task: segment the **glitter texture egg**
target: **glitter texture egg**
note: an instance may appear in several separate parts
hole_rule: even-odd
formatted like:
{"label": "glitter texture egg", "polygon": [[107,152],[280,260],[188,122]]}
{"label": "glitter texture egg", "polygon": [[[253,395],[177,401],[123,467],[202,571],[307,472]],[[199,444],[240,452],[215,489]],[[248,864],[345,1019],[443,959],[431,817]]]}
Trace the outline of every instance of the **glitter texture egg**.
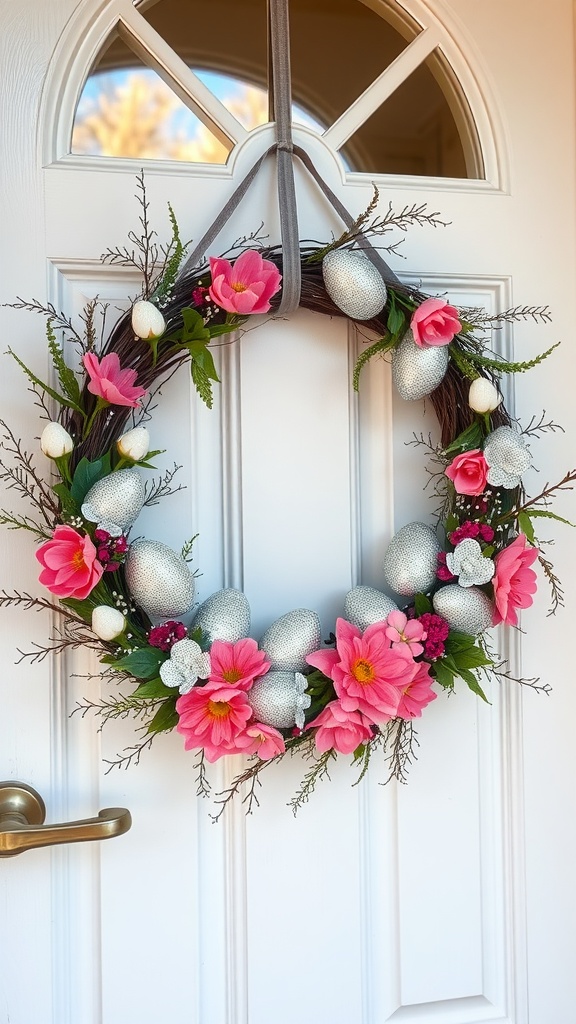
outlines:
{"label": "glitter texture egg", "polygon": [[306,679],[300,672],[284,671],[269,671],[266,675],[257,680],[246,696],[249,703],[260,722],[281,729],[293,728],[296,724],[301,729],[304,725],[304,711],[311,705],[311,697],[305,693]]}
{"label": "glitter texture egg", "polygon": [[437,559],[440,548],[434,529],[420,522],[412,522],[400,529],[393,537],[384,556],[383,569],[386,582],[394,592],[406,596],[428,591],[436,581]]}
{"label": "glitter texture egg", "polygon": [[390,612],[397,609],[397,605],[385,594],[373,588],[366,586],[357,586],[346,594],[344,609],[344,618],[363,631],[370,625],[385,620]]}
{"label": "glitter texture egg", "polygon": [[227,588],[214,593],[201,604],[193,617],[192,626],[201,628],[208,636],[211,641],[217,640],[234,643],[248,636],[250,629],[250,607],[247,599],[241,591],[231,588]]}
{"label": "glitter texture egg", "polygon": [[125,565],[125,575],[128,588],[133,600],[151,617],[171,618],[182,615],[189,611],[194,603],[195,585],[193,576],[186,561],[176,552],[166,545],[158,541],[143,539],[134,542],[129,548]]}
{"label": "glitter texture egg", "polygon": [[448,584],[437,591],[432,600],[435,612],[446,620],[452,629],[473,635],[478,635],[492,626],[493,607],[489,597],[481,590],[476,587],[463,588],[456,584]]}
{"label": "glitter texture egg", "polygon": [[319,617],[315,612],[307,609],[298,609],[287,613],[275,621],[266,631],[260,641],[259,646],[268,655],[273,669],[295,672],[302,672],[307,666],[305,659],[307,655],[319,649],[321,645],[321,629]]}
{"label": "glitter texture egg", "polygon": [[383,308],[387,297],[387,289],[379,271],[360,250],[337,249],[327,253],[322,262],[322,272],[326,291],[334,303],[349,317],[356,320],[367,320],[377,315]]}
{"label": "glitter texture egg", "polygon": [[431,346],[421,349],[415,342],[410,328],[405,334],[392,356],[392,378],[394,386],[402,399],[409,401],[421,399],[436,389],[443,379],[448,369],[449,359],[448,346]]}
{"label": "glitter texture egg", "polygon": [[96,482],[89,490],[85,497],[81,512],[88,521],[102,524],[102,528],[114,535],[125,532],[134,523],[141,511],[145,500],[144,486],[139,471],[132,467],[114,472]]}

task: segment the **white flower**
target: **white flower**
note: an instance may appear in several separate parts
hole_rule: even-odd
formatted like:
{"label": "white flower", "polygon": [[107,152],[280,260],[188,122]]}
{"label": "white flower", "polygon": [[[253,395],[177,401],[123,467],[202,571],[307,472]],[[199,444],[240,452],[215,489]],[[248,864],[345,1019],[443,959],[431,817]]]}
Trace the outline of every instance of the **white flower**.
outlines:
{"label": "white flower", "polygon": [[202,652],[200,646],[194,641],[188,638],[184,638],[173,645],[170,652],[170,659],[162,663],[160,667],[160,676],[165,685],[169,687],[178,687],[181,694],[188,693],[199,678],[205,679],[210,675],[211,666],[209,653]]}
{"label": "white flower", "polygon": [[126,620],[124,615],[116,608],[106,605],[101,605],[94,608],[92,614],[92,631],[101,639],[105,641],[113,640],[123,632],[126,626]]}
{"label": "white flower", "polygon": [[305,710],[310,707],[312,699],[310,695],[306,693],[307,681],[306,677],[301,672],[295,672],[295,724],[298,729],[303,729],[305,724]]}
{"label": "white flower", "polygon": [[59,458],[72,452],[74,445],[73,439],[61,424],[57,422],[50,422],[44,429],[41,436],[40,441],[41,448],[43,453],[50,458],[54,459]]}
{"label": "white flower", "polygon": [[489,484],[493,486],[500,486],[506,489],[514,489],[521,485],[521,476],[529,467],[531,463],[531,456],[524,438],[510,427],[506,426],[501,426],[489,434],[484,445],[484,455],[489,468],[487,479]]}
{"label": "white flower", "polygon": [[459,585],[463,587],[470,587],[474,585],[482,585],[488,583],[494,575],[495,567],[493,560],[483,556],[480,544],[472,538],[466,538],[457,544],[453,553],[448,553],[446,557],[446,563],[449,570],[458,580]]}
{"label": "white flower", "polygon": [[499,406],[503,399],[497,389],[491,381],[484,377],[478,377],[472,381],[469,391],[468,403],[470,408],[479,413],[484,414],[494,411]]}
{"label": "white flower", "polygon": [[159,309],[152,303],[146,300],[139,300],[133,305],[131,322],[133,330],[137,337],[146,340],[154,340],[160,337],[166,331],[166,324],[163,316]]}
{"label": "white flower", "polygon": [[118,452],[124,458],[128,458],[135,462],[142,460],[148,453],[150,446],[150,435],[148,429],[142,426],[138,426],[122,435],[116,442]]}

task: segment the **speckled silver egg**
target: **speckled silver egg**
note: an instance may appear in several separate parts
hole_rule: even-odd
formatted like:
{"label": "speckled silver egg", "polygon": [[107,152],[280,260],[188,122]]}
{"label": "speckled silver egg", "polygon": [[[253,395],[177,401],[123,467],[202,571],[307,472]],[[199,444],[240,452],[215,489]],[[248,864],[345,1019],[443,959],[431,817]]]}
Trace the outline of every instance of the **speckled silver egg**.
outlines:
{"label": "speckled silver egg", "polygon": [[304,713],[311,703],[311,697],[305,692],[306,679],[300,672],[280,671],[269,671],[266,675],[256,680],[253,686],[246,694],[247,699],[259,721],[264,724],[270,725],[278,729],[297,727],[304,728]]}
{"label": "speckled silver egg", "polygon": [[387,296],[387,290],[383,278],[377,269],[361,251],[356,249],[335,249],[327,254],[322,261],[322,270],[325,288],[332,301],[349,317],[356,320],[368,320],[377,315],[384,307]]}
{"label": "speckled silver egg", "polygon": [[102,528],[114,535],[124,532],[134,523],[141,511],[145,500],[144,486],[139,472],[135,467],[115,471],[96,482],[86,494],[81,510],[84,518],[91,522],[102,524]]}
{"label": "speckled silver egg", "polygon": [[492,626],[493,608],[491,600],[483,591],[474,586],[464,588],[456,584],[448,584],[437,591],[433,598],[434,611],[448,622],[452,629],[476,636]]}
{"label": "speckled silver egg", "polygon": [[393,591],[404,596],[412,596],[417,593],[428,591],[436,581],[437,561],[440,546],[434,530],[428,525],[418,522],[412,522],[400,529],[393,537],[384,555],[383,570],[386,582]]}
{"label": "speckled silver egg", "polygon": [[382,592],[370,587],[361,585],[354,588],[346,594],[343,617],[363,631],[370,625],[385,620],[392,610],[397,610],[397,606],[393,600]]}
{"label": "speckled silver egg", "polygon": [[448,369],[449,359],[448,346],[429,346],[421,349],[415,342],[410,328],[405,334],[392,356],[392,378],[394,386],[402,399],[409,401],[421,399],[431,393],[441,383]]}
{"label": "speckled silver egg", "polygon": [[250,607],[248,601],[243,592],[232,588],[227,588],[214,593],[201,604],[194,615],[192,622],[192,628],[199,627],[208,635],[210,641],[219,640],[231,643],[235,643],[248,636],[250,629]]}
{"label": "speckled silver egg", "polygon": [[185,614],[193,607],[195,592],[195,584],[193,576],[186,561],[179,554],[163,543],[155,540],[141,539],[130,545],[125,564],[125,573],[128,589],[134,601],[151,617],[171,618]]}
{"label": "speckled silver egg", "polygon": [[313,611],[306,609],[298,609],[285,614],[271,624],[260,640],[259,646],[268,655],[273,669],[296,672],[301,672],[307,667],[306,656],[321,647],[321,625],[318,615]]}

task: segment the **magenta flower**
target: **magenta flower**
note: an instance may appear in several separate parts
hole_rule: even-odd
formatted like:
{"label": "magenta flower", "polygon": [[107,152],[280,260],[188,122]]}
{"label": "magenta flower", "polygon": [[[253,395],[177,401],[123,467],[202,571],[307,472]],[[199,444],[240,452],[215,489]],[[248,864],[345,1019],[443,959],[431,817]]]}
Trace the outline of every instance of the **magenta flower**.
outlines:
{"label": "magenta flower", "polygon": [[280,732],[272,726],[257,722],[248,725],[243,735],[238,738],[238,742],[245,754],[257,754],[261,760],[269,760],[285,752],[285,741]]}
{"label": "magenta flower", "polygon": [[259,650],[256,641],[251,638],[246,638],[234,643],[216,640],[212,644],[210,649],[211,663],[211,672],[208,681],[222,685],[233,685],[236,689],[246,691],[250,689],[255,679],[265,674],[270,669],[270,662],[264,651]]}
{"label": "magenta flower", "polygon": [[431,689],[433,680],[430,676],[430,666],[422,662],[417,665],[418,670],[416,676],[401,690],[401,696],[397,711],[397,717],[404,719],[413,719],[421,716],[423,708],[438,696]]}
{"label": "magenta flower", "polygon": [[333,749],[344,754],[350,754],[361,744],[370,740],[373,734],[369,721],[358,711],[345,711],[339,701],[332,701],[323,710],[314,721],[306,727],[315,729],[315,746],[321,753]]}
{"label": "magenta flower", "polygon": [[148,634],[148,641],[151,647],[155,647],[165,652],[169,652],[174,644],[187,637],[187,629],[183,622],[172,620],[168,620],[160,625],[151,628]]}
{"label": "magenta flower", "polygon": [[413,657],[420,655],[425,649],[420,641],[426,638],[426,633],[419,619],[408,619],[404,613],[398,610],[393,610],[386,618],[387,627],[385,631],[387,637],[391,642],[393,648],[398,645],[406,645]]}
{"label": "magenta flower", "polygon": [[212,300],[223,309],[230,313],[241,315],[266,313],[270,308],[270,298],[280,289],[281,275],[273,262],[265,259],[255,250],[247,250],[232,264],[227,259],[210,257],[210,266],[212,281],[209,290]]}
{"label": "magenta flower", "polygon": [[137,375],[137,371],[129,368],[121,369],[118,355],[114,351],[99,360],[93,352],[88,352],[83,357],[83,362],[89,376],[88,390],[104,402],[113,405],[136,407],[140,405],[140,399],[147,394],[146,389],[134,385]]}
{"label": "magenta flower", "polygon": [[533,602],[532,596],[537,590],[537,575],[530,567],[537,558],[539,553],[537,548],[527,547],[525,534],[520,534],[514,541],[495,556],[494,561],[496,569],[492,581],[496,605],[493,617],[494,626],[502,622],[512,625],[518,625],[517,608],[528,608]]}
{"label": "magenta flower", "polygon": [[185,750],[203,748],[208,761],[213,762],[224,755],[239,751],[243,746],[236,746],[236,740],[243,735],[247,721],[252,717],[252,710],[247,701],[245,693],[226,684],[222,686],[217,683],[208,683],[204,686],[194,687],[176,701],[176,711],[180,717],[176,728],[185,738]]}
{"label": "magenta flower", "polygon": [[450,571],[447,566],[447,553],[442,551],[437,554],[437,569],[436,574],[438,579],[445,582],[455,579],[454,575]]}
{"label": "magenta flower", "polygon": [[467,520],[449,535],[450,542],[455,546],[465,539],[479,539],[486,543],[490,543],[494,538],[494,530],[489,524],[479,523],[471,520]]}
{"label": "magenta flower", "polygon": [[415,342],[419,347],[424,348],[431,346],[443,346],[449,344],[462,327],[457,309],[442,299],[436,298],[427,298],[413,313],[410,324]]}
{"label": "magenta flower", "polygon": [[434,613],[425,612],[418,618],[426,632],[426,640],[424,646],[424,658],[430,661],[435,660],[443,655],[445,650],[445,642],[448,637],[450,629],[448,622],[440,616]]}
{"label": "magenta flower", "polygon": [[97,558],[96,548],[89,536],[77,533],[71,526],[59,525],[55,529],[52,539],[44,543],[36,552],[36,557],[43,567],[38,580],[52,593],[61,598],[85,599],[99,582],[104,570]]}
{"label": "magenta flower", "polygon": [[405,644],[393,649],[385,631],[385,622],[376,623],[368,627],[362,634],[358,628],[340,617],[336,624],[336,649],[320,650],[308,656],[305,660],[331,678],[344,711],[360,711],[373,723],[386,721],[395,716],[400,697],[399,687],[403,687],[415,677],[418,668]]}

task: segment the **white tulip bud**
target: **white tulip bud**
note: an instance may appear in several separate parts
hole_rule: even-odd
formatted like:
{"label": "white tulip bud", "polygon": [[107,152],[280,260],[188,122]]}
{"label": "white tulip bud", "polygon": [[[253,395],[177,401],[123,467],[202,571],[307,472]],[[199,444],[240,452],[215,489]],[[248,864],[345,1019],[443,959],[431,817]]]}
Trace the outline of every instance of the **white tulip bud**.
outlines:
{"label": "white tulip bud", "polygon": [[152,303],[146,300],[139,300],[134,305],[132,311],[132,327],[137,337],[146,340],[154,340],[162,336],[166,329],[166,324],[163,316],[159,309]]}
{"label": "white tulip bud", "polygon": [[130,459],[135,462],[142,460],[147,454],[150,448],[150,435],[147,428],[139,426],[123,434],[116,442],[117,449],[121,457]]}
{"label": "white tulip bud", "polygon": [[74,445],[73,439],[61,424],[57,422],[50,422],[44,429],[41,436],[40,441],[42,452],[49,458],[56,459],[68,454],[73,451]]}
{"label": "white tulip bud", "polygon": [[502,401],[502,397],[492,382],[484,377],[478,377],[472,381],[469,392],[468,403],[471,409],[479,413],[484,414],[494,411]]}
{"label": "white tulip bud", "polygon": [[92,614],[92,631],[101,639],[105,641],[111,641],[120,635],[124,630],[126,626],[126,620],[124,615],[117,609],[111,606],[105,605],[101,605],[94,608]]}

